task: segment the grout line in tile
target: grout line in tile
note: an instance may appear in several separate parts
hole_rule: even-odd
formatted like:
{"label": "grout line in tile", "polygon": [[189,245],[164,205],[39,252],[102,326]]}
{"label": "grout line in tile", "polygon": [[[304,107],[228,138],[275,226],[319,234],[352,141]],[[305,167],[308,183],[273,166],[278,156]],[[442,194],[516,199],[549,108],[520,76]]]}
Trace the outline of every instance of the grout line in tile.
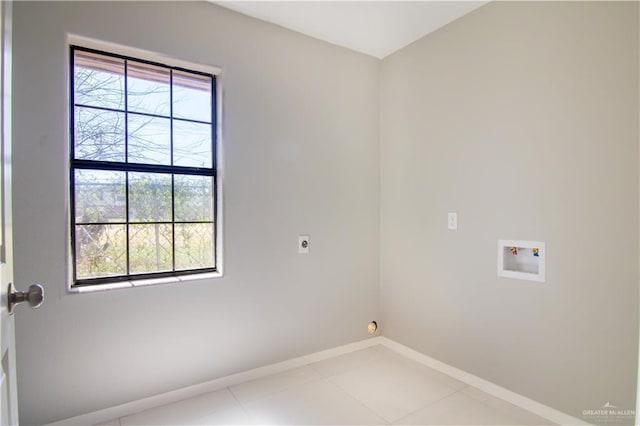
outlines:
{"label": "grout line in tile", "polygon": [[326,380],[330,384],[334,386],[340,390],[354,401],[364,408],[370,413],[381,420],[387,425],[390,425],[390,422],[388,421],[382,416],[376,412],[368,406],[362,401],[358,398],[347,391],[337,384],[332,381],[328,378],[323,380]]}
{"label": "grout line in tile", "polygon": [[325,378],[330,377],[326,375],[313,366],[314,362],[313,364],[306,364],[305,366],[309,367],[320,375],[324,377]]}
{"label": "grout line in tile", "polygon": [[249,417],[252,417],[247,409],[232,391],[230,386],[226,388],[224,388],[228,390],[232,397],[236,402],[243,412]]}
{"label": "grout line in tile", "polygon": [[[388,421],[383,417],[376,412],[362,401],[342,387],[337,383],[332,380],[333,377],[346,373],[347,372],[343,372],[332,376],[328,376],[327,379],[328,380],[337,387],[358,401],[366,408],[371,411],[379,417],[388,424],[393,424],[406,417],[418,411],[428,407],[444,399],[454,395],[459,392],[469,387],[469,385],[462,383],[465,385],[461,388],[457,389],[453,387],[446,385],[452,392],[434,401],[432,401],[423,406],[420,407],[415,410],[410,412],[405,415],[393,420]],[[397,354],[399,359],[413,361],[408,358],[402,354]],[[353,369],[350,369],[349,372],[356,371],[361,368],[364,368],[364,366]],[[407,368],[417,369],[409,364]],[[439,381],[436,377],[434,380]],[[445,375],[449,378],[451,376]]]}
{"label": "grout line in tile", "polygon": [[227,386],[229,387],[224,388],[228,390],[236,402],[241,403],[240,401],[231,388],[231,386]]}
{"label": "grout line in tile", "polygon": [[[356,371],[366,367],[371,363],[371,360],[367,360],[365,363],[353,368],[350,368],[344,371],[333,374],[326,374],[320,371],[311,364],[306,365],[315,371],[319,374],[324,378],[328,378],[336,376],[350,372]],[[335,358],[331,358],[329,359],[333,359]],[[317,363],[312,363],[315,364]]]}
{"label": "grout line in tile", "polygon": [[373,413],[377,417],[379,418],[388,425],[392,423],[378,413],[372,408],[365,403],[356,396],[352,394],[347,390],[342,387],[337,383],[335,383],[329,376],[326,380],[352,398],[369,411]]}
{"label": "grout line in tile", "polygon": [[[308,385],[312,383],[328,379],[319,374],[319,377],[310,379],[306,381],[299,383],[288,385],[276,391],[270,392],[261,396],[250,398],[245,401],[240,401],[238,397],[231,391],[231,387],[228,388],[232,393],[234,397],[247,412],[248,411],[244,404],[246,403],[248,404],[256,401],[260,401],[280,394],[289,391],[292,387]],[[280,372],[275,374],[281,374]],[[265,377],[271,377],[270,375]],[[287,370],[285,371],[291,371]]]}
{"label": "grout line in tile", "polygon": [[[545,419],[537,414],[523,408],[515,405],[501,398],[499,398],[489,394],[487,394],[490,398],[495,399],[498,403],[497,405],[493,405],[486,400],[484,400],[472,394],[466,393],[465,392],[465,396],[469,397],[482,405],[490,409],[498,411],[504,415],[515,420],[518,420],[516,415],[513,411],[521,411],[533,416]],[[468,386],[464,389],[472,387]],[[484,393],[484,391],[480,390],[479,391]]]}
{"label": "grout line in tile", "polygon": [[434,405],[442,401],[459,393],[464,389],[470,386],[466,385],[465,387],[458,390],[453,390],[453,392],[442,397],[434,401],[432,401],[421,407],[407,414],[406,415],[394,420],[393,423],[396,424],[403,419],[416,413],[419,411]]}

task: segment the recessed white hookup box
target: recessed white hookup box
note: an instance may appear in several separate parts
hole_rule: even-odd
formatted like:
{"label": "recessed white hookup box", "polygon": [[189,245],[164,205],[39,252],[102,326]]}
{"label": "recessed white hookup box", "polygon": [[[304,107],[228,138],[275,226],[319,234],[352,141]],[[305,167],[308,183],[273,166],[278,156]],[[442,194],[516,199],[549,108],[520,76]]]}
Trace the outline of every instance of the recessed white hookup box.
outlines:
{"label": "recessed white hookup box", "polygon": [[546,278],[546,247],[544,242],[534,241],[504,240],[498,240],[498,276],[502,277],[544,282]]}

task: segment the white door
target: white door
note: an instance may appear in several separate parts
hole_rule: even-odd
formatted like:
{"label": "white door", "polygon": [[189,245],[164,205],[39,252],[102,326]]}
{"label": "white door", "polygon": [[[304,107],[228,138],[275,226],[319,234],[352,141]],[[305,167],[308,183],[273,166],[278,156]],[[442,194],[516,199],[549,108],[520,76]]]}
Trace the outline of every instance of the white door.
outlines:
{"label": "white door", "polygon": [[0,167],[0,393],[0,425],[18,425],[18,413],[14,317],[11,313],[17,303],[26,302],[33,307],[39,307],[43,298],[42,286],[36,285],[29,286],[29,291],[23,293],[13,291],[12,210],[11,147],[12,143],[11,120],[11,104],[12,10],[12,1],[0,1],[0,152],[2,160]]}
{"label": "white door", "polygon": [[17,425],[18,421],[15,359],[14,316],[8,313],[8,288],[13,279],[11,192],[11,27],[12,3],[2,1],[0,5],[0,31],[2,42],[0,49],[0,150],[2,157],[0,184],[1,197],[0,198],[0,295],[1,299],[0,310],[0,332],[1,388],[0,425]]}

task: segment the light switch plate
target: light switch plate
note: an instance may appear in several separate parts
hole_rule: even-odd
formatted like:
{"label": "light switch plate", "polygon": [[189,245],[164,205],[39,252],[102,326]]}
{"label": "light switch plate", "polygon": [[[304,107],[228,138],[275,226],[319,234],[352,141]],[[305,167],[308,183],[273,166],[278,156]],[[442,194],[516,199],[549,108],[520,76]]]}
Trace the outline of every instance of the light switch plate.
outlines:
{"label": "light switch plate", "polygon": [[298,253],[301,254],[309,254],[310,244],[310,236],[308,235],[299,235],[298,249]]}
{"label": "light switch plate", "polygon": [[448,215],[448,229],[451,230],[457,230],[458,226],[458,217],[457,212],[449,212]]}

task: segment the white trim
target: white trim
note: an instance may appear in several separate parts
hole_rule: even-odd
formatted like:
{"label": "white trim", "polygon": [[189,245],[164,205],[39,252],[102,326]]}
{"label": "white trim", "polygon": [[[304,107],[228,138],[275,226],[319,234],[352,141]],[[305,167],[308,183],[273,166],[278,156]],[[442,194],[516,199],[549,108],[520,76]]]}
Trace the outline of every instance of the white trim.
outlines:
{"label": "white trim", "polygon": [[[635,420],[634,424],[637,426],[640,426],[640,368],[637,368],[636,397],[635,416]],[[639,341],[639,347],[637,364],[636,365],[640,367],[640,339]],[[640,226],[636,229],[638,229],[638,240],[640,243]],[[638,8],[638,12],[636,18],[640,20],[640,8]],[[638,152],[638,158],[636,159],[640,164],[640,149]],[[636,206],[640,211],[640,196],[638,199],[638,205]],[[638,123],[638,129],[640,135],[640,120]],[[640,215],[638,215],[638,225],[640,225]],[[640,188],[640,175],[637,183]],[[640,100],[640,89],[637,94]],[[638,258],[639,263],[640,265],[640,258]],[[639,63],[636,65],[640,65],[640,61]]]}
{"label": "white trim", "polygon": [[489,381],[430,357],[385,337],[379,337],[379,343],[388,348],[412,360],[439,371],[447,375],[479,389],[493,396],[501,399],[560,425],[590,425],[583,420],[576,418],[562,412],[504,388]]}
{"label": "white trim", "polygon": [[215,233],[216,240],[215,244],[216,258],[215,262],[217,273],[221,278],[224,274],[224,261],[223,257],[224,251],[224,205],[223,201],[224,189],[224,155],[223,132],[224,90],[224,74],[220,71],[216,76],[216,112],[216,122],[215,129],[216,135],[215,142],[216,182],[216,188],[217,192],[215,202],[216,215],[215,219],[216,235]]}
{"label": "white trim", "polygon": [[198,280],[222,278],[222,272],[209,272],[207,273],[193,274],[177,276],[173,277],[153,278],[141,280],[136,280],[99,284],[87,286],[69,287],[68,290],[68,294],[79,294],[95,292],[107,291],[125,288],[145,287],[146,286],[168,284],[172,284],[188,282]]}
{"label": "white trim", "polygon": [[437,360],[394,341],[382,336],[375,336],[367,339],[277,363],[234,374],[172,391],[89,413],[48,424],[47,426],[60,426],[97,424],[157,407],[222,389],[241,383],[275,374],[323,360],[370,347],[380,344],[406,357],[443,373],[487,393],[553,422],[560,425],[590,425],[583,420],[576,418],[504,388],[491,382]]}
{"label": "white trim", "polygon": [[381,337],[373,337],[367,339],[273,364],[234,374],[209,381],[127,403],[51,423],[46,426],[60,426],[96,424],[136,413],[153,408],[229,387],[244,382],[257,379],[320,361],[380,344]]}
{"label": "white trim", "polygon": [[86,37],[73,34],[67,34],[67,45],[79,45],[83,47],[99,50],[149,61],[162,63],[169,62],[167,65],[218,75],[222,72],[221,68],[213,65],[203,64],[186,61],[167,54],[140,49]]}

